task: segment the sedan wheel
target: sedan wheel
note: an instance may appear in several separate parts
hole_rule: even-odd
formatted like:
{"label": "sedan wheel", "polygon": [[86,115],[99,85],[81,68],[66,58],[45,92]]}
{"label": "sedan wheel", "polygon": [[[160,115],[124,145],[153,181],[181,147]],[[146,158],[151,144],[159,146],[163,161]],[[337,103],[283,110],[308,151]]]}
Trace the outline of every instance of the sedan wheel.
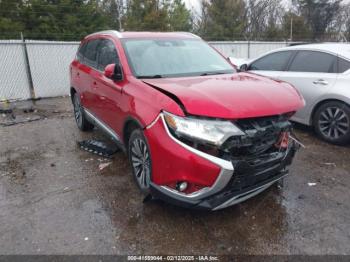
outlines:
{"label": "sedan wheel", "polygon": [[129,159],[132,166],[134,176],[137,183],[139,187],[144,194],[149,192],[151,177],[151,160],[148,146],[146,141],[141,131],[136,129],[132,134],[129,140]]}
{"label": "sedan wheel", "polygon": [[325,104],[318,109],[316,113],[315,126],[316,132],[325,140],[332,143],[339,144],[343,144],[347,143],[350,139],[350,111],[349,107],[344,104],[337,102],[330,102]]}

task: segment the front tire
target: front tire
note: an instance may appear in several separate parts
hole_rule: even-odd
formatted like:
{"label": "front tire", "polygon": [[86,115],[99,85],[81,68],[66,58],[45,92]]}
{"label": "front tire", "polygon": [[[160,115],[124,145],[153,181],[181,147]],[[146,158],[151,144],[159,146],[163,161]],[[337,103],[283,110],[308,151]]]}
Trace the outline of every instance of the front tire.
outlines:
{"label": "front tire", "polygon": [[334,144],[341,145],[347,144],[350,140],[350,110],[349,106],[340,102],[335,101],[331,102],[327,102],[318,108],[315,114],[313,123],[315,131],[322,139],[326,141]]}
{"label": "front tire", "polygon": [[94,127],[94,125],[93,125],[86,119],[83,108],[82,108],[79,96],[77,93],[74,93],[73,98],[74,115],[78,128],[82,131],[89,131],[93,129]]}
{"label": "front tire", "polygon": [[150,185],[152,174],[152,165],[150,152],[148,143],[141,130],[135,129],[131,134],[128,145],[128,155],[129,159],[132,169],[134,178],[139,188],[144,195],[150,193]]}

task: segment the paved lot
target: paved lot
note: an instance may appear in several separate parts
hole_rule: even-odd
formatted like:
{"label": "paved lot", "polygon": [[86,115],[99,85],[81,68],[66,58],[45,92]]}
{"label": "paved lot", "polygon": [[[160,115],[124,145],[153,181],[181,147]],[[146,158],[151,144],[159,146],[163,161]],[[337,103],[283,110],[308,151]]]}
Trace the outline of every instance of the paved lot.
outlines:
{"label": "paved lot", "polygon": [[[71,112],[69,98],[38,100],[35,112],[25,113],[19,109],[15,112],[17,119],[25,121],[29,118],[36,121],[0,127],[0,254],[188,254],[350,254],[350,147],[339,147],[326,144],[313,137],[311,132],[299,128],[297,133],[306,146],[298,155],[289,175],[285,180],[283,188],[274,187],[246,202],[218,212],[201,212],[182,209],[159,202],[149,202],[144,204],[132,177],[126,157],[120,153],[112,160],[112,164],[101,171],[98,166],[109,161],[80,150],[75,142],[88,138],[101,138],[99,131],[83,134],[77,130]],[[0,116],[0,124],[10,124],[8,117]],[[307,183],[316,183],[313,187]]]}

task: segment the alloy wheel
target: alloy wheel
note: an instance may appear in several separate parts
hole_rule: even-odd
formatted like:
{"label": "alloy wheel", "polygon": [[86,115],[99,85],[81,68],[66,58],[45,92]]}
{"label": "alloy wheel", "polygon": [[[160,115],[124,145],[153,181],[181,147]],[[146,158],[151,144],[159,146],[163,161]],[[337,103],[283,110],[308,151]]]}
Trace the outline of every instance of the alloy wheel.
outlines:
{"label": "alloy wheel", "polygon": [[150,161],[150,157],[146,143],[141,139],[137,138],[132,142],[131,147],[131,159],[132,167],[133,167],[136,179],[139,185],[142,190],[145,190],[149,188],[150,180],[151,169],[150,168],[151,163]]}
{"label": "alloy wheel", "polygon": [[320,113],[319,119],[318,123],[320,132],[326,137],[330,139],[337,139],[347,134],[348,134],[350,126],[350,122],[348,117],[345,111],[342,109],[338,107],[328,107]]}
{"label": "alloy wheel", "polygon": [[82,116],[81,107],[79,99],[77,95],[75,95],[74,98],[74,113],[75,119],[79,127],[83,126],[82,125],[82,120],[83,122]]}

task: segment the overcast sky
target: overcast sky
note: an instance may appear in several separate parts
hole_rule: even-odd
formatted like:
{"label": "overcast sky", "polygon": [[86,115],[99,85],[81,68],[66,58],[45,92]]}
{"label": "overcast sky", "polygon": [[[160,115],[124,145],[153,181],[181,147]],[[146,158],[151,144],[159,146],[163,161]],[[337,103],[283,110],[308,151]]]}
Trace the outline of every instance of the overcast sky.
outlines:
{"label": "overcast sky", "polygon": [[[190,9],[194,8],[195,10],[199,10],[199,6],[200,0],[184,0],[188,8]],[[282,0],[283,4],[284,2],[287,7],[288,7],[291,1],[292,0]],[[343,2],[348,3],[350,3],[350,0],[343,0]]]}

